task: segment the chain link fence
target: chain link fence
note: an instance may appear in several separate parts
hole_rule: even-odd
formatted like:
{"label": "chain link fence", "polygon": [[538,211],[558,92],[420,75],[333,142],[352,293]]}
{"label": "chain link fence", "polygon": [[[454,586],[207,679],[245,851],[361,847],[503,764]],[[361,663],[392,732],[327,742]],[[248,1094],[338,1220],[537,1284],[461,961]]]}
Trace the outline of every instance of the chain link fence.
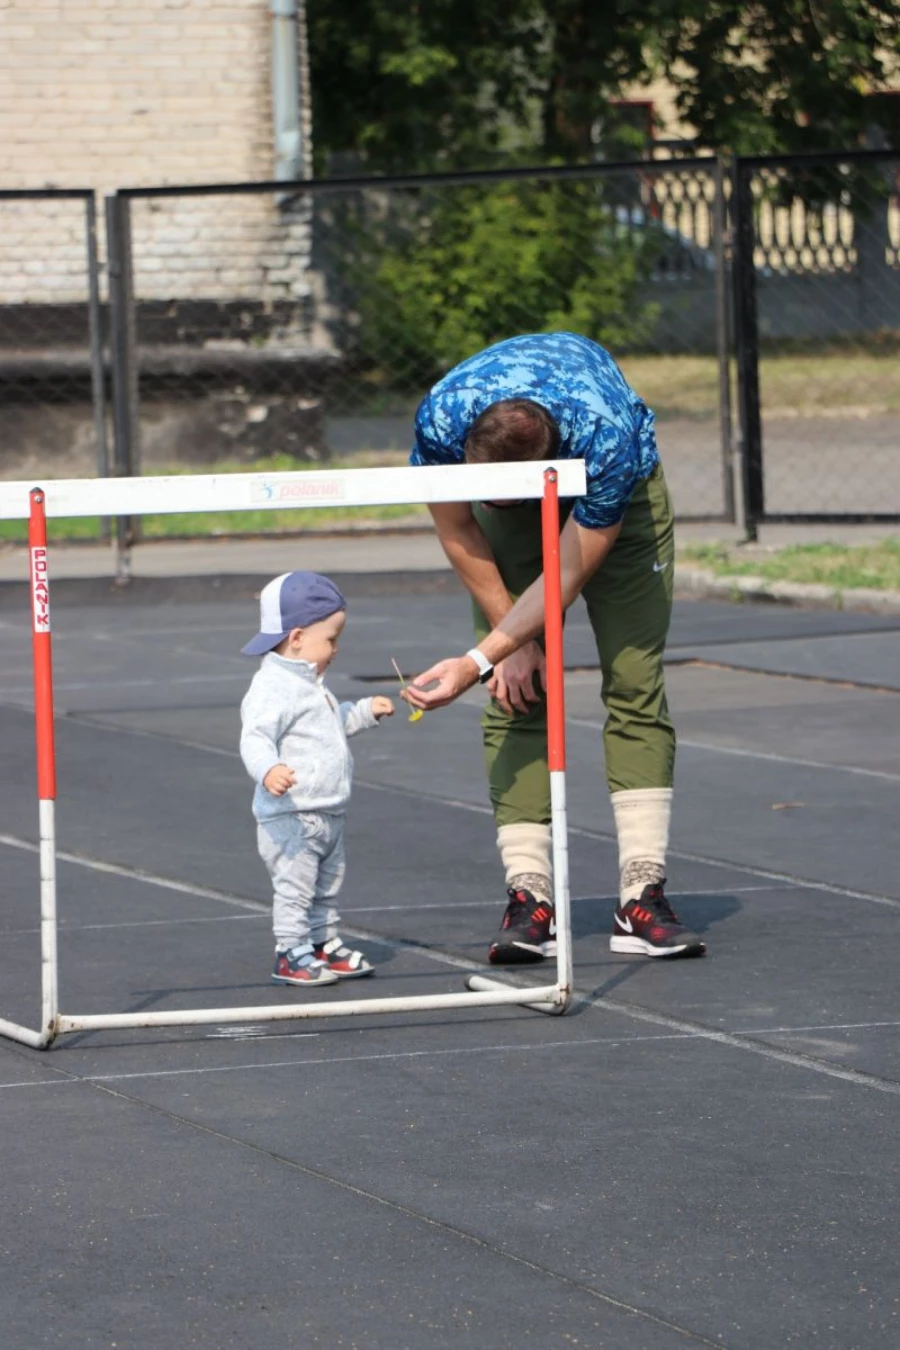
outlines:
{"label": "chain link fence", "polygon": [[89,191],[44,191],[0,190],[0,473],[4,478],[59,477],[107,474],[108,470],[100,297],[94,195]]}
{"label": "chain link fence", "polygon": [[396,180],[347,180],[288,190],[282,185],[128,192],[115,200],[122,225],[109,233],[128,239],[126,306],[134,318],[119,359],[136,394],[127,458],[132,470],[157,471],[195,464],[301,461],[314,464],[332,456],[379,463],[408,454],[415,408],[430,385],[458,360],[513,333],[573,328],[609,346],[657,415],[667,470],[684,515],[723,518],[730,510],[724,484],[718,353],[725,354],[724,275],[716,249],[715,210],[722,179],[714,159],[679,162]]}
{"label": "chain link fence", "polygon": [[898,519],[900,508],[900,157],[883,151],[738,162],[736,178],[740,217],[738,349],[747,437],[748,513],[751,522],[781,519]]}
{"label": "chain link fence", "polygon": [[[409,451],[415,406],[431,384],[464,356],[515,333],[572,328],[608,346],[657,417],[661,450],[681,519],[786,520],[900,518],[900,393],[896,374],[900,343],[900,157],[886,152],[739,160],[728,174],[714,157],[683,157],[637,163],[445,176],[126,190],[106,199],[110,378],[104,387],[104,329],[92,193],[0,193],[0,470],[7,477],[207,471],[254,465],[283,468],[332,460],[398,463]],[[297,529],[297,515],[146,521],[147,533]],[[737,355],[739,417],[731,418],[731,352]],[[121,549],[136,536],[129,522],[119,522]]]}

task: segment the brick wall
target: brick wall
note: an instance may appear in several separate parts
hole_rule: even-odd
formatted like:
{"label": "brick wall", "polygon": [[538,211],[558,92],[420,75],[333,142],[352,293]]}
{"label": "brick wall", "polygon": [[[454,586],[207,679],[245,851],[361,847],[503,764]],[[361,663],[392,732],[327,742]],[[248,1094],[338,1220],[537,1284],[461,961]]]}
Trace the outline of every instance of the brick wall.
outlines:
{"label": "brick wall", "polygon": [[[253,180],[273,175],[270,84],[270,18],[267,0],[0,0],[0,188],[92,187],[101,195],[115,187]],[[139,299],[295,299],[306,294],[309,245],[308,217],[302,209],[285,214],[270,196],[163,200],[135,205],[135,264]],[[86,293],[85,252],[80,209],[73,203],[0,202],[0,304],[83,302]]]}

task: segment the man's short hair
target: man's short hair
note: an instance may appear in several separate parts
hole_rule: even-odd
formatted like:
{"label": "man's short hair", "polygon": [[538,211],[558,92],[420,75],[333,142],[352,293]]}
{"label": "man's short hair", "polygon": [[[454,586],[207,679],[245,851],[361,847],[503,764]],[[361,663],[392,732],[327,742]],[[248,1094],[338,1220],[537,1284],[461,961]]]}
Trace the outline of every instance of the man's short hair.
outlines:
{"label": "man's short hair", "polygon": [[558,425],[549,412],[536,402],[524,399],[501,400],[490,405],[472,424],[465,442],[465,457],[468,462],[473,463],[552,459],[556,457],[560,436]]}

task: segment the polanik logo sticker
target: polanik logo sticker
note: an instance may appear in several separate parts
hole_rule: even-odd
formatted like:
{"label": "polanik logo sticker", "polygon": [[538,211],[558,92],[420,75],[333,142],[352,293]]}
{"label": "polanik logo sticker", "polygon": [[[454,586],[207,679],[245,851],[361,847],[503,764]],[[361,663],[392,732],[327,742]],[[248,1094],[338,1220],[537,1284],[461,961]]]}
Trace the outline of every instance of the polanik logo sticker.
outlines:
{"label": "polanik logo sticker", "polygon": [[302,478],[288,482],[266,482],[254,484],[251,488],[251,501],[263,505],[300,506],[322,501],[338,501],[345,497],[345,483],[337,478]]}
{"label": "polanik logo sticker", "polygon": [[47,557],[47,550],[43,547],[31,548],[31,575],[34,631],[38,633],[50,633],[49,593]]}

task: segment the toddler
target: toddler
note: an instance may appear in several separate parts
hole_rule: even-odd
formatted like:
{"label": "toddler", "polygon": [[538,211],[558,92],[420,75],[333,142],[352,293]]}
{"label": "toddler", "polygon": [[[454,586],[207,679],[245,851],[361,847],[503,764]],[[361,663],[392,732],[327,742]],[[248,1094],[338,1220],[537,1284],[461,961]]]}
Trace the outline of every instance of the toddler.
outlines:
{"label": "toddler", "polygon": [[265,586],[260,597],[260,632],[241,650],[264,658],[241,705],[242,730],[240,748],[244,764],[256,784],[253,805],[260,853],[274,884],[273,925],[276,947],[272,982],[291,985],[330,984],[339,979],[371,975],[374,970],[361,952],[350,949],[340,938],[337,899],[345,870],[343,824],[350,793],[353,761],[346,739],[395,712],[390,698],[379,696],[339,704],[324,684],[324,673],[334,658],[346,618],[346,600],[328,577],[300,571],[281,575]]}

